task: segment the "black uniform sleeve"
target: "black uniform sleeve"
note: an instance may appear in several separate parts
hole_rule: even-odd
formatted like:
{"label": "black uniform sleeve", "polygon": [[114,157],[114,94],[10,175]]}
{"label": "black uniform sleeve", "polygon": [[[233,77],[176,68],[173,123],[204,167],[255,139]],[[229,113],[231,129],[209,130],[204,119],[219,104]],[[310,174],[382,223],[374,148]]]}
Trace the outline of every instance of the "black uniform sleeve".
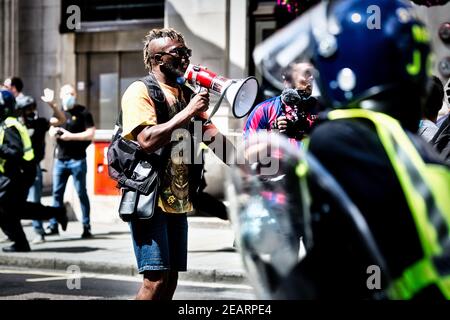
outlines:
{"label": "black uniform sleeve", "polygon": [[15,127],[10,127],[5,130],[5,134],[3,143],[0,147],[0,157],[6,160],[10,160],[14,161],[16,160],[20,161],[23,156],[23,146],[22,141],[20,135],[18,131]]}
{"label": "black uniform sleeve", "polygon": [[[334,177],[357,207],[366,221],[378,245],[386,260],[390,265],[390,275],[395,278],[401,274],[405,267],[422,257],[422,248],[417,233],[416,225],[411,217],[410,208],[396,173],[380,140],[371,122],[367,120],[356,119],[330,121],[319,125],[312,132],[310,142],[310,151]],[[340,227],[328,228],[323,237],[331,248],[328,252],[333,252],[333,243],[328,240],[338,238],[354,229],[352,225],[347,224]],[[358,262],[354,257],[364,251],[358,250],[348,250],[346,259],[342,244],[334,249],[341,252],[342,256],[335,259]],[[348,216],[344,211],[342,215],[330,214],[334,219],[333,224],[345,217],[348,221]],[[368,275],[361,275],[360,279],[364,284]],[[320,206],[320,197],[311,196],[318,201]],[[399,229],[403,235],[399,238]],[[347,241],[348,246],[353,242]]]}
{"label": "black uniform sleeve", "polygon": [[319,160],[336,178],[340,182],[348,182],[353,187],[360,190],[365,190],[369,193],[378,194],[380,189],[382,189],[386,182],[384,178],[380,173],[392,172],[391,166],[383,147],[374,131],[370,122],[362,121],[339,120],[324,123],[315,128],[312,133],[310,139],[310,150]]}

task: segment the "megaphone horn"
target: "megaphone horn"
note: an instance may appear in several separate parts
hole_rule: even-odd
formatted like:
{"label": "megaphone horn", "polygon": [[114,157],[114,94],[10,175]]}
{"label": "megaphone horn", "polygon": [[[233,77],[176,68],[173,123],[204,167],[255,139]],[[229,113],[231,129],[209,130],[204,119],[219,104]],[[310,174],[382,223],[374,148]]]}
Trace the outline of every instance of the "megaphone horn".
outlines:
{"label": "megaphone horn", "polygon": [[257,79],[254,77],[250,77],[243,79],[230,79],[220,76],[213,72],[202,66],[189,64],[184,77],[188,83],[209,89],[220,96],[209,117],[207,122],[210,122],[211,117],[216,113],[224,97],[227,99],[231,106],[233,116],[237,118],[241,118],[247,115],[251,110],[256,99],[259,87]]}

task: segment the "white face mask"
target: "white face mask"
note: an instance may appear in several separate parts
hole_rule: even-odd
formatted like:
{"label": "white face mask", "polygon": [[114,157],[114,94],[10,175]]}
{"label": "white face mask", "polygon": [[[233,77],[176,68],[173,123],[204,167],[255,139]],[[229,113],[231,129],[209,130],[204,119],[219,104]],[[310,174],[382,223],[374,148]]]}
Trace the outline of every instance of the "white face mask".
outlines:
{"label": "white face mask", "polygon": [[75,103],[75,96],[71,95],[66,95],[62,100],[63,109],[66,111],[72,109],[74,107]]}

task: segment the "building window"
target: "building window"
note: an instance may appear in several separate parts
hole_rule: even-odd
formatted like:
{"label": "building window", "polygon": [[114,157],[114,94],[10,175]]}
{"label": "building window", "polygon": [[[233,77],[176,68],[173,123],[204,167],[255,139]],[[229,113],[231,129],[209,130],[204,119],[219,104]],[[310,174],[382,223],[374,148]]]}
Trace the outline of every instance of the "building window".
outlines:
{"label": "building window", "polygon": [[[154,25],[155,21],[163,20],[164,16],[165,0],[132,0],[128,1],[124,0],[62,0],[60,31],[61,33],[76,32],[88,32],[124,30],[145,26],[146,22]],[[69,7],[76,4],[80,9],[80,15],[81,29],[69,29],[66,23],[73,13],[72,11],[67,12]]]}

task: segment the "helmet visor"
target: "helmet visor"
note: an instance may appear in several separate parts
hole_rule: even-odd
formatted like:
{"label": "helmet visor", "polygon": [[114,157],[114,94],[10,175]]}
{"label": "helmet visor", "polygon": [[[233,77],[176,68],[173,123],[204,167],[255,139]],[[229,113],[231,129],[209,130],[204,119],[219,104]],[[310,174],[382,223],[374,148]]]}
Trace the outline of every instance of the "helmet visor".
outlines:
{"label": "helmet visor", "polygon": [[[292,63],[296,61],[307,61],[311,59],[312,53],[312,37],[327,34],[323,31],[327,28],[326,12],[327,8],[326,1],[318,4],[293,21],[285,27],[274,34],[263,42],[257,45],[253,53],[253,57],[257,68],[270,83],[282,91],[283,88],[282,71]],[[313,95],[319,95],[315,91]]]}
{"label": "helmet visor", "polygon": [[303,153],[284,136],[262,132],[250,136],[246,144],[238,151],[245,154],[246,163],[234,166],[228,179],[226,196],[229,203],[229,212],[236,236],[236,240],[251,281],[260,297],[264,299],[269,299],[279,283],[301,259],[304,249],[301,244],[301,239],[305,233],[305,227],[309,214],[309,206],[306,202],[308,197],[301,193],[307,192],[307,188],[302,188],[298,174],[299,166],[302,162]]}

